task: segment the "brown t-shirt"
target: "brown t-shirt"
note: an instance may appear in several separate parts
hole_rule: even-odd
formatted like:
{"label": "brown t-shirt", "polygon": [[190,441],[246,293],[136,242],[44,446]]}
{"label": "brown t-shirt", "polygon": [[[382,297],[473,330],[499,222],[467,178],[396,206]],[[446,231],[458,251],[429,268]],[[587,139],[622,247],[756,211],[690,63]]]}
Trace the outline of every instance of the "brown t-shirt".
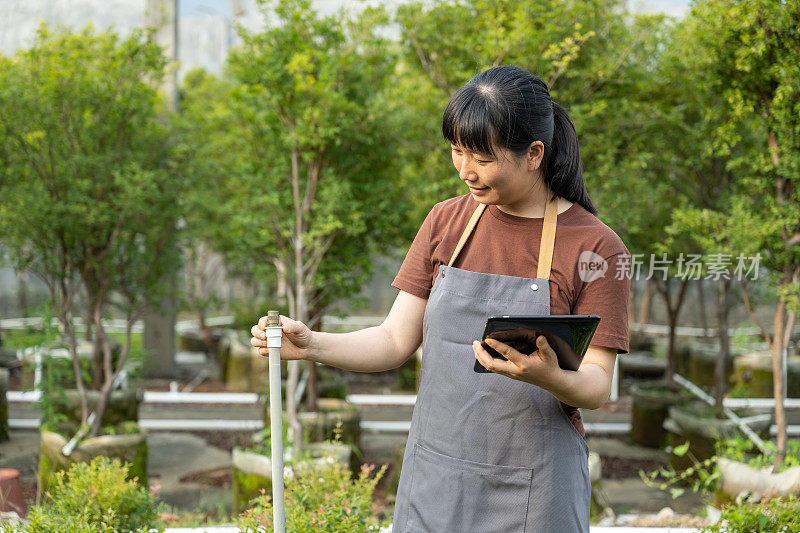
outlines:
{"label": "brown t-shirt", "polygon": [[[629,251],[615,232],[582,207],[576,203],[557,216],[557,225],[550,279],[550,313],[554,315],[571,314],[594,314],[602,317],[590,345],[616,349],[620,353],[628,353],[628,298],[630,285],[629,272],[626,268]],[[489,205],[454,263],[454,267],[477,272],[531,278],[536,277],[543,218],[520,217],[505,213],[493,205]],[[437,203],[430,211],[417,234],[392,285],[401,290],[427,299],[441,264],[447,265],[461,235],[477,205],[476,201],[468,194]],[[579,410],[562,402],[562,407],[581,435],[585,434]],[[601,277],[595,270],[603,265],[602,260],[607,261],[607,269]]]}

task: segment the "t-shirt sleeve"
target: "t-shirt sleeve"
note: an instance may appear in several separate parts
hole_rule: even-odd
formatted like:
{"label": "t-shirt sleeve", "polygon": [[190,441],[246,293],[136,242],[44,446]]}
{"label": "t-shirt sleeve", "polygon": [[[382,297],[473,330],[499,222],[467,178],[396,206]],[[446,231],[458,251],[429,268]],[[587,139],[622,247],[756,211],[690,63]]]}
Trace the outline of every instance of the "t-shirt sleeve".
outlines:
{"label": "t-shirt sleeve", "polygon": [[431,240],[433,209],[426,217],[411,245],[397,274],[391,285],[396,288],[427,300],[432,287],[433,273],[433,263],[431,257],[432,244]]}
{"label": "t-shirt sleeve", "polygon": [[583,287],[572,310],[572,314],[592,314],[600,316],[601,320],[590,344],[615,349],[620,353],[628,353],[629,346],[628,302],[630,286],[630,276],[619,274],[624,272],[629,256],[627,252],[622,252],[607,258],[608,266],[605,275],[584,283]]}

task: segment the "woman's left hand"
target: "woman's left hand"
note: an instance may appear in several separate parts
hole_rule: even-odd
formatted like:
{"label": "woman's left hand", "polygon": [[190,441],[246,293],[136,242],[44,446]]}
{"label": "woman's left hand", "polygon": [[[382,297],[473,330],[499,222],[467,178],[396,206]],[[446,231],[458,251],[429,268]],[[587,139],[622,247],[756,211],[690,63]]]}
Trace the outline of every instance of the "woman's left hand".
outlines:
{"label": "woman's left hand", "polygon": [[559,383],[565,371],[560,368],[556,354],[543,335],[539,335],[536,340],[537,349],[529,355],[524,354],[502,342],[488,337],[485,342],[492,348],[505,357],[507,361],[492,357],[478,340],[473,342],[473,348],[476,358],[484,367],[492,372],[536,385],[549,390]]}

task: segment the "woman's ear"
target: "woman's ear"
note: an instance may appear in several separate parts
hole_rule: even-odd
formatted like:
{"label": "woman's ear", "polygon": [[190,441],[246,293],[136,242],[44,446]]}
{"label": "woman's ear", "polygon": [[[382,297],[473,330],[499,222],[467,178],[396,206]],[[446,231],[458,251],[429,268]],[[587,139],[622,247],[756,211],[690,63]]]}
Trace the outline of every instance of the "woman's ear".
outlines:
{"label": "woman's ear", "polygon": [[528,170],[532,172],[538,170],[540,166],[544,156],[544,144],[540,141],[535,141],[531,143],[527,156]]}

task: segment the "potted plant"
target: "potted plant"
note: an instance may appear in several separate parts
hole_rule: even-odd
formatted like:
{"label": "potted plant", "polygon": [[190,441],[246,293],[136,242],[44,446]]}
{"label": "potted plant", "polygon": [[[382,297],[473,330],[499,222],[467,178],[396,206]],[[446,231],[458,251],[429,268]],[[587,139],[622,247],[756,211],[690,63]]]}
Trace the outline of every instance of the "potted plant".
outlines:
{"label": "potted plant", "polygon": [[[166,64],[159,47],[145,39],[144,31],[136,30],[124,41],[111,32],[95,34],[90,28],[75,34],[52,32],[42,26],[31,48],[18,52],[14,58],[0,58],[0,164],[6,171],[0,182],[0,233],[18,271],[31,271],[43,280],[49,289],[53,312],[59,323],[59,344],[67,351],[79,418],[72,426],[60,417],[42,419],[42,460],[44,477],[76,460],[83,460],[129,445],[123,455],[144,466],[145,439],[133,413],[125,425],[112,424],[107,407],[130,368],[134,325],[147,307],[155,306],[167,289],[163,281],[178,266],[179,252],[176,240],[182,182],[170,174],[170,146],[167,130],[158,118],[155,83],[163,74]],[[88,376],[84,375],[75,314],[87,318],[85,336],[90,342]],[[111,315],[122,318],[122,337],[117,354],[105,321]],[[108,447],[92,439],[116,442]],[[73,442],[66,450],[63,442]],[[42,478],[42,488],[50,482]]]}
{"label": "potted plant", "polygon": [[[306,531],[340,533],[359,533],[367,531],[377,531],[385,525],[374,513],[372,495],[378,482],[385,472],[385,465],[376,471],[374,465],[364,465],[355,477],[347,467],[334,460],[323,458],[320,462],[295,468],[291,477],[286,481],[285,496],[285,521],[286,531],[302,532]],[[244,531],[271,531],[273,516],[272,502],[269,494],[263,492],[249,502],[245,511],[239,515],[236,525]]]}
{"label": "potted plant", "polygon": [[[270,426],[268,423],[264,429],[254,434],[249,447],[237,446],[232,450],[233,488],[233,504],[235,512],[242,512],[247,508],[249,501],[261,494],[272,495],[272,475]],[[306,441],[302,447],[294,446],[288,431],[288,424],[283,424],[284,474],[290,479],[297,470],[313,470],[324,466],[326,462],[334,462],[343,466],[355,475],[360,467],[360,463],[352,446],[341,441],[341,423],[335,430],[333,438],[317,442]]]}
{"label": "potted plant", "polygon": [[130,479],[125,465],[120,460],[97,456],[89,462],[74,464],[69,469],[58,474],[45,500],[32,508],[27,523],[19,530],[25,532],[60,531],[154,531],[163,531],[163,523],[159,516],[165,507],[147,487],[142,487]]}
{"label": "potted plant", "polygon": [[[719,413],[717,408],[699,400],[695,400],[687,403],[671,407],[665,425],[668,429],[672,450],[688,443],[688,453],[671,453],[670,464],[677,470],[682,470],[693,466],[695,462],[709,459],[715,455],[717,441],[745,435],[736,422]],[[737,416],[744,418],[750,428],[763,439],[769,439],[769,429],[774,420],[771,414],[758,415],[746,410],[738,410]]]}
{"label": "potted plant", "polygon": [[[747,396],[757,398],[768,398],[773,396],[774,382],[771,352],[766,350],[748,352],[734,361],[734,376],[736,385],[739,392],[747,391]],[[787,362],[787,397],[800,398],[800,358],[796,355],[789,355]]]}
{"label": "potted plant", "polygon": [[631,414],[631,429],[629,435],[630,441],[641,446],[656,448],[663,448],[667,443],[667,433],[663,426],[671,407],[691,399],[691,395],[683,390],[676,390],[674,386],[669,386],[662,380],[638,383],[631,386],[630,393],[632,399]]}

